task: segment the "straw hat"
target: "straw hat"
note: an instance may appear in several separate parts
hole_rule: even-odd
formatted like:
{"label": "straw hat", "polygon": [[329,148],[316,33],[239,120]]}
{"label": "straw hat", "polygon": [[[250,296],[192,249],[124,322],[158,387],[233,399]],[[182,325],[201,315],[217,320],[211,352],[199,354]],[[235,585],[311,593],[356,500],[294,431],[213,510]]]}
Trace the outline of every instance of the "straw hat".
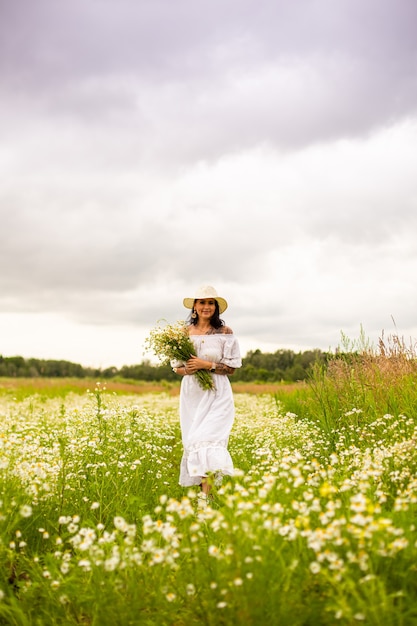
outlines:
{"label": "straw hat", "polygon": [[222,313],[227,309],[228,305],[227,301],[223,298],[218,296],[216,290],[211,286],[206,285],[198,288],[196,293],[193,298],[184,298],[183,303],[186,308],[193,309],[194,301],[200,299],[214,299],[218,302],[219,308],[220,313]]}

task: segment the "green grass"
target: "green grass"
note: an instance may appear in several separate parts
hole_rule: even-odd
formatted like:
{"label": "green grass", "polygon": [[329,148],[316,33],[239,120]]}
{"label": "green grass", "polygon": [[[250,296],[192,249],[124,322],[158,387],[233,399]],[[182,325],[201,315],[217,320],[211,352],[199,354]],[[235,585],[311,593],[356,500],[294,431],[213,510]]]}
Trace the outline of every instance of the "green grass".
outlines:
{"label": "green grass", "polygon": [[21,400],[34,395],[45,400],[51,398],[64,398],[70,394],[84,395],[88,390],[94,390],[98,383],[110,393],[121,395],[168,392],[177,395],[179,388],[179,383],[166,381],[156,382],[137,381],[118,377],[109,380],[105,379],[100,380],[89,378],[48,378],[38,377],[34,378],[0,377],[0,396]]}
{"label": "green grass", "polygon": [[316,369],[308,385],[261,394],[236,393],[236,419],[229,446],[236,468],[236,476],[224,480],[208,510],[198,510],[196,489],[182,489],[178,484],[178,469],[182,452],[178,420],[178,398],[167,389],[162,393],[119,394],[95,385],[90,392],[41,395],[0,394],[0,624],[19,626],[79,625],[112,626],[135,624],[170,626],[260,625],[323,626],[362,624],[374,626],[411,626],[417,622],[416,561],[417,470],[414,365],[413,356],[365,351],[350,358],[347,369],[344,356],[326,371]]}

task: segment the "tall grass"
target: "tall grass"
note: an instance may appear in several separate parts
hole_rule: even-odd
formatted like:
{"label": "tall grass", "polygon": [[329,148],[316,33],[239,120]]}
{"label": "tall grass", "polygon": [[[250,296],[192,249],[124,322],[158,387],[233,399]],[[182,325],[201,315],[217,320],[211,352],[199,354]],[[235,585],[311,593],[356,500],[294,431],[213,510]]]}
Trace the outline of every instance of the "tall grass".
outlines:
{"label": "tall grass", "polygon": [[408,346],[403,339],[396,335],[392,335],[386,338],[382,335],[376,348],[370,345],[362,335],[357,342],[351,342],[344,336],[342,348],[338,349],[327,365],[317,364],[313,367],[308,382],[310,393],[303,397],[298,396],[294,403],[294,407],[298,413],[316,420],[328,433],[348,423],[356,426],[369,424],[378,417],[386,414],[415,416],[417,412],[417,357],[415,345],[411,342]]}
{"label": "tall grass", "polygon": [[[130,625],[166,626],[223,625],[324,626],[366,624],[373,626],[410,626],[417,621],[416,555],[417,457],[416,449],[417,429],[414,414],[401,412],[402,386],[412,385],[407,376],[390,374],[398,404],[398,413],[388,413],[375,379],[377,361],[357,355],[354,362],[355,377],[335,368],[312,379],[311,395],[299,396],[300,415],[287,409],[271,395],[236,395],[236,421],[229,447],[237,469],[235,477],[224,480],[211,505],[199,509],[197,489],[181,489],[176,480],[182,451],[178,423],[178,399],[167,394],[120,397],[104,391],[100,386],[88,394],[46,399],[34,396],[20,400],[0,397],[0,623],[15,626],[123,626]],[[367,373],[376,391],[358,394]],[[379,362],[380,375],[388,376],[388,366]]]}

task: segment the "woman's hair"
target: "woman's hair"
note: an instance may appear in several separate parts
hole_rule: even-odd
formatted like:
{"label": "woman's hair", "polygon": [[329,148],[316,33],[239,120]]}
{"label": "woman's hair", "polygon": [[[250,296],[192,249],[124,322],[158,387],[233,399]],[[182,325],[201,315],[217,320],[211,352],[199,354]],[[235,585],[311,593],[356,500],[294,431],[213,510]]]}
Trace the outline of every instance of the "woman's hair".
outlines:
{"label": "woman's hair", "polygon": [[[225,323],[220,317],[219,305],[216,299],[215,302],[215,311],[210,321],[210,323],[213,328],[217,329],[225,325]],[[198,313],[195,318],[191,317],[194,310],[194,306],[187,320],[188,325],[196,325],[198,321]],[[194,303],[195,306],[196,299]]]}

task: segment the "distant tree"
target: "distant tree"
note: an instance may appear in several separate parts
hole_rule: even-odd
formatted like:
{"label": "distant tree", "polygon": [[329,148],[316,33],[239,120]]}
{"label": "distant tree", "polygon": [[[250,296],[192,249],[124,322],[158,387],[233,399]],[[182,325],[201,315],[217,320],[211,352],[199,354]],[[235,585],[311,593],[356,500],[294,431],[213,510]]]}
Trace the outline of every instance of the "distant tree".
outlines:
{"label": "distant tree", "polygon": [[118,370],[116,367],[112,366],[101,371],[101,377],[110,379],[118,375]]}
{"label": "distant tree", "polygon": [[[64,360],[45,360],[32,358],[27,360],[20,356],[6,357],[0,355],[0,376],[25,377],[74,377],[81,378],[85,377],[110,379],[118,376],[129,379],[147,381],[170,381],[179,380],[169,365],[153,365],[148,359],[138,364],[122,366],[119,370],[115,365],[104,369],[82,367],[84,366]],[[281,349],[273,353],[263,353],[258,349],[253,351],[249,351],[242,361],[242,367],[236,370],[232,380],[239,381],[279,382],[284,380],[291,381],[304,380],[308,375],[308,371],[314,363],[319,362],[326,364],[331,356],[318,350],[295,353],[291,350]]]}
{"label": "distant tree", "polygon": [[298,363],[289,368],[286,372],[286,376],[288,381],[296,382],[299,381],[305,380],[307,377],[307,369],[303,368],[301,364],[299,363]]}

